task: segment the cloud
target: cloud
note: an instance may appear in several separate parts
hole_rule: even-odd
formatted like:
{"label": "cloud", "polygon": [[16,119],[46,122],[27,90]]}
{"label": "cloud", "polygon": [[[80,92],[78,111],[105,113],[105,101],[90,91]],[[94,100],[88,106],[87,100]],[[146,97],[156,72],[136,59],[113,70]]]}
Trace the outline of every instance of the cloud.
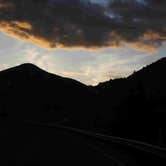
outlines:
{"label": "cloud", "polygon": [[0,31],[19,39],[35,43],[43,47],[50,48],[81,48],[92,49],[110,47],[121,47],[124,42],[138,49],[152,51],[158,48],[166,39],[166,20],[164,19],[166,16],[166,2],[163,0],[158,1],[154,0],[108,0],[100,1],[76,0],[21,0],[0,0]]}
{"label": "cloud", "polygon": [[5,8],[12,7],[12,4],[7,2],[0,2],[0,8]]}
{"label": "cloud", "polygon": [[[80,81],[88,85],[95,85],[99,83],[110,79],[128,76],[130,74],[135,70],[137,70],[148,64],[155,61],[165,55],[166,49],[161,49],[158,53],[150,52],[146,53],[141,51],[134,50],[128,47],[117,49],[106,49],[98,51],[76,50],[78,51],[67,51],[64,49],[49,50],[42,48],[40,48],[32,44],[26,44],[1,34],[0,37],[2,41],[1,45],[0,54],[0,61],[2,65],[0,65],[0,70],[15,66],[26,62],[35,64],[41,68],[52,73],[63,76],[72,78]],[[6,48],[5,50],[6,46],[11,46]]]}

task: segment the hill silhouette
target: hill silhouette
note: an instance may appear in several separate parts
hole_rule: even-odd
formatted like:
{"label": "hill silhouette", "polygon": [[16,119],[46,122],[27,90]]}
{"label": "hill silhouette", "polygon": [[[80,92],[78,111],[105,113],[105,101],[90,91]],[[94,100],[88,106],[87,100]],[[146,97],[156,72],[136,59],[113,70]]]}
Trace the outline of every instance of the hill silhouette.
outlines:
{"label": "hill silhouette", "polygon": [[102,117],[100,122],[100,126],[108,131],[113,134],[118,135],[122,137],[129,137],[138,140],[148,141],[162,145],[166,143],[166,109],[166,78],[165,74],[166,68],[166,58],[163,58],[158,61],[144,68],[137,72],[134,72],[133,74],[126,78],[111,80],[107,82],[99,84],[96,88],[98,92],[104,107],[101,113],[100,117]]}
{"label": "hill silhouette", "polygon": [[128,77],[112,80],[102,83],[95,87],[87,86],[75,80],[58,76],[47,72],[32,64],[23,64],[0,72],[0,113],[2,118],[9,117],[36,120],[43,122],[55,123],[103,132],[109,134],[126,138],[129,138],[162,145],[166,144],[166,94],[166,79],[165,75],[166,67],[166,58],[163,58],[158,61],[134,73]]}
{"label": "hill silhouette", "polygon": [[96,97],[95,93],[90,88],[79,82],[74,80],[58,76],[47,72],[43,70],[32,64],[27,63],[0,72],[0,109],[1,115],[5,116],[5,115],[23,118],[28,119],[34,119],[42,121],[57,122],[66,123],[71,125],[76,123],[78,127],[84,126],[90,126],[94,118],[95,120],[95,114],[92,108],[94,105],[94,100]]}

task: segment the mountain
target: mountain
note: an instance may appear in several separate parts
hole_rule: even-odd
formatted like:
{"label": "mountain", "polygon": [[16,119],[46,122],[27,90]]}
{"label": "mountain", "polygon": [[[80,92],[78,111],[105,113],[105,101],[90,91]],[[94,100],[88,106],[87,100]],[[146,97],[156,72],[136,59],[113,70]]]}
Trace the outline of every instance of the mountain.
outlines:
{"label": "mountain", "polygon": [[163,58],[158,61],[134,73],[126,78],[121,78],[101,83],[96,87],[87,86],[75,80],[58,76],[47,72],[32,64],[23,64],[0,72],[0,114],[3,119],[7,117],[18,119],[36,120],[42,122],[46,122],[66,125],[78,128],[83,128],[105,133],[116,136],[163,145],[166,144],[166,73],[166,58]]}
{"label": "mountain", "polygon": [[1,115],[5,116],[21,118],[28,119],[33,119],[43,121],[55,122],[62,123],[66,123],[71,125],[75,125],[79,127],[85,126],[91,127],[93,123],[93,119],[95,119],[94,104],[96,99],[96,95],[91,88],[86,86],[79,82],[71,79],[58,76],[47,72],[43,70],[32,64],[23,64],[0,72],[0,109]]}
{"label": "mountain", "polygon": [[101,99],[103,107],[100,117],[102,117],[98,125],[107,130],[106,131],[118,136],[136,139],[161,144],[166,143],[166,98],[166,58],[163,58],[158,61],[144,68],[137,72],[134,72],[133,74],[126,78],[117,79],[102,83],[95,87]]}

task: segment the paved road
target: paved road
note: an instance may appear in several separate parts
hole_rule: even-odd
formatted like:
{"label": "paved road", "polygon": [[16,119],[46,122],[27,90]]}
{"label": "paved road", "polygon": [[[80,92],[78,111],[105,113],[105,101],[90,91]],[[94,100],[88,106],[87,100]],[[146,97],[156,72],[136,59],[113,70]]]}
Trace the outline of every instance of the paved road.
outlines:
{"label": "paved road", "polygon": [[103,135],[99,133],[95,133],[73,128],[54,124],[42,123],[35,121],[30,120],[12,119],[6,119],[0,121],[0,132],[1,136],[0,143],[0,150],[3,154],[0,158],[1,158],[0,162],[2,162],[4,166],[7,165],[67,165],[95,165],[128,166],[142,166],[146,165],[166,166],[166,149],[135,141],[111,136]]}

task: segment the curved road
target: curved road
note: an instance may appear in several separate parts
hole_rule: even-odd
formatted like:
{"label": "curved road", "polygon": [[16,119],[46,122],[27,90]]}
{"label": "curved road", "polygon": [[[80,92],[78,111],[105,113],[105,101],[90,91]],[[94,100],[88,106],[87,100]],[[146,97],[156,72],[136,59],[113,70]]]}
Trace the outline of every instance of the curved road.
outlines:
{"label": "curved road", "polygon": [[146,165],[166,166],[166,149],[156,146],[145,143],[127,139],[111,136],[101,134],[65,126],[56,124],[43,123],[31,120],[15,119],[5,119],[0,121],[0,126],[1,138],[0,145],[1,149],[0,150],[3,154],[2,159],[3,165],[18,165],[22,165],[23,163],[27,165],[52,165],[52,163],[57,164],[58,160],[62,163],[59,165],[64,165],[68,164],[79,165],[93,164],[117,166],[142,166]]}

